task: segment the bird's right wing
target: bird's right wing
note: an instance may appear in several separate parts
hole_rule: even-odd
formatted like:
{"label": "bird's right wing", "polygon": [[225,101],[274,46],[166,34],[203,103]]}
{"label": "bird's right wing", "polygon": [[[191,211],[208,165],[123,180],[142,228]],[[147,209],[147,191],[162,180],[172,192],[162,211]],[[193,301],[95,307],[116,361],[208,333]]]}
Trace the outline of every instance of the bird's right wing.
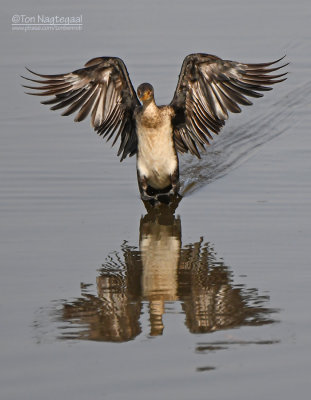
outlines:
{"label": "bird's right wing", "polygon": [[44,79],[44,80],[24,78],[33,82],[41,84],[41,86],[24,86],[24,87],[40,91],[28,93],[33,95],[44,96],[54,96],[53,98],[42,102],[42,104],[52,105],[51,110],[65,109],[62,115],[66,116],[77,112],[75,121],[82,121],[91,113],[91,123],[98,135],[108,136],[107,141],[114,136],[113,146],[120,135],[121,141],[118,153],[121,157],[121,162],[127,155],[131,156],[137,152],[137,141],[134,116],[134,110],[140,104],[132,85],[125,64],[120,58],[112,57],[99,57],[86,62],[85,67],[66,74],[50,75],[38,74],[26,68],[30,72]]}

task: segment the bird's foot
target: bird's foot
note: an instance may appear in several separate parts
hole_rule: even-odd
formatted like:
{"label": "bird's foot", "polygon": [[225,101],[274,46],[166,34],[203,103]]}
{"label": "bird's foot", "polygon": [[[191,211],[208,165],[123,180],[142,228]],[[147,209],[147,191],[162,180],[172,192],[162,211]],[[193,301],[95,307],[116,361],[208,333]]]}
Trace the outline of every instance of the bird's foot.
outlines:
{"label": "bird's foot", "polygon": [[179,187],[175,187],[173,186],[167,194],[168,196],[173,197],[179,198],[183,197],[179,194]]}
{"label": "bird's foot", "polygon": [[153,195],[149,195],[145,192],[141,194],[141,199],[144,201],[154,201],[156,198],[157,197]]}
{"label": "bird's foot", "polygon": [[151,205],[155,206],[158,204],[169,204],[176,201],[180,201],[182,197],[179,193],[178,191],[179,187],[176,185],[172,185],[174,186],[170,188],[169,187],[167,191],[161,191],[158,193],[153,189],[148,187],[147,190],[141,190],[141,197],[142,201],[147,202]]}

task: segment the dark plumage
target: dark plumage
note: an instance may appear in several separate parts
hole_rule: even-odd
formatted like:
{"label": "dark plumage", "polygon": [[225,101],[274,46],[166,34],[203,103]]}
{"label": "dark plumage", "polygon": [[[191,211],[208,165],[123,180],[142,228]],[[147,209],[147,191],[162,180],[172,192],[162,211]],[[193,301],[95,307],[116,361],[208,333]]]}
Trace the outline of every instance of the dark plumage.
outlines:
{"label": "dark plumage", "polygon": [[127,156],[137,155],[137,172],[140,191],[143,199],[151,199],[164,193],[178,194],[179,176],[177,151],[184,153],[188,152],[200,158],[200,151],[204,150],[204,146],[209,144],[213,134],[217,134],[224,125],[229,112],[237,113],[241,111],[240,105],[251,105],[250,97],[256,98],[264,95],[259,92],[271,90],[271,85],[285,80],[286,73],[272,74],[288,64],[270,68],[283,58],[270,63],[248,64],[224,60],[212,55],[199,53],[189,55],[184,59],[173,99],[169,105],[159,107],[155,104],[153,87],[148,83],[140,84],[136,94],[131,82],[125,65],[119,57],[101,57],[95,58],[86,63],[85,67],[66,74],[50,75],[38,74],[26,69],[44,80],[24,78],[41,85],[24,87],[40,91],[27,94],[42,96],[54,96],[42,104],[52,105],[51,110],[65,109],[62,115],[76,114],[75,121],[83,121],[90,113],[92,125],[97,133],[109,140],[114,137],[113,145],[120,137],[120,145],[118,153],[122,160]]}

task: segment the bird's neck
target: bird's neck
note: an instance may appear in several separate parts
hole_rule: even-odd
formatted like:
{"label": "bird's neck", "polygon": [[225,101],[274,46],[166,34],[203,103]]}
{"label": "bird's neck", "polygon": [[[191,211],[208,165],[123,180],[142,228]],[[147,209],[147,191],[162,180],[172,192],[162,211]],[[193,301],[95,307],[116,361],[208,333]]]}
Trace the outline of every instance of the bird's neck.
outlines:
{"label": "bird's neck", "polygon": [[147,102],[144,102],[143,105],[140,115],[140,122],[144,128],[150,128],[154,129],[160,126],[162,122],[161,113],[161,109],[156,106],[154,99],[152,99]]}
{"label": "bird's neck", "polygon": [[143,113],[157,113],[159,110],[155,102],[154,98],[143,103]]}

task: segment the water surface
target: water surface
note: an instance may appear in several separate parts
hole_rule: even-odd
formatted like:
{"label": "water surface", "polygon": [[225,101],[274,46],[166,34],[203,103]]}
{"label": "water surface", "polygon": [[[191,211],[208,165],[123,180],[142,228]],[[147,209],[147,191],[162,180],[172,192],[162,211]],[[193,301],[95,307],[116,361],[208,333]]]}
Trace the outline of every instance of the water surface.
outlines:
{"label": "water surface", "polygon": [[[1,219],[0,342],[0,392],[3,399],[168,399],[287,399],[308,397],[310,370],[310,216],[310,52],[310,7],[307,1],[236,1],[152,2],[96,1],[86,5],[82,1],[40,2],[15,0],[3,7],[0,41],[2,50],[1,79],[0,215]],[[266,62],[287,54],[289,78],[240,114],[232,116],[223,131],[199,161],[187,156],[180,158],[184,197],[174,212],[148,213],[138,195],[134,158],[119,164],[115,151],[92,131],[88,122],[77,124],[40,104],[37,98],[24,95],[20,85],[25,65],[43,73],[67,72],[80,67],[90,58],[103,55],[117,55],[126,62],[134,87],[147,80],[154,85],[157,103],[164,104],[171,100],[184,56],[197,51],[212,53],[224,58],[248,62]],[[83,30],[69,32],[32,32],[10,31],[13,14],[83,15]]]}

